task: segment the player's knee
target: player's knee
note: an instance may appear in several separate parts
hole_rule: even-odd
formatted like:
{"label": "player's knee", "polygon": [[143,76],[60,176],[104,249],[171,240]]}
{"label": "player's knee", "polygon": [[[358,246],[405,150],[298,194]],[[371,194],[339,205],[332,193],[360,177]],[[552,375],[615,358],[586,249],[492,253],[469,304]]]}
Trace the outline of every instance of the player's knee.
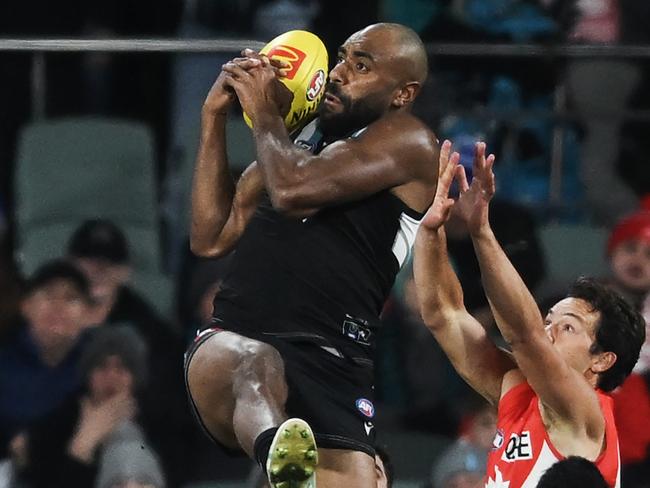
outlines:
{"label": "player's knee", "polygon": [[241,351],[241,360],[240,364],[248,371],[260,373],[264,373],[271,370],[283,370],[283,362],[280,354],[275,348],[268,344],[256,341],[248,341],[243,344]]}

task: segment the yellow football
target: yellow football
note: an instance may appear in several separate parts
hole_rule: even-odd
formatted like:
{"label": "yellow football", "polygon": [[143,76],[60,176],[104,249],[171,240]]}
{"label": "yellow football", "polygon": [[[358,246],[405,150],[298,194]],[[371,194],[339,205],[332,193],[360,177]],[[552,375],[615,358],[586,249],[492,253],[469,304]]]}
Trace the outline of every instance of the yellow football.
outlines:
{"label": "yellow football", "polygon": [[[280,35],[268,43],[260,52],[272,59],[278,59],[286,62],[289,66],[286,70],[286,77],[280,79],[293,94],[293,99],[291,107],[284,121],[289,133],[311,118],[315,113],[323,95],[328,73],[328,57],[326,48],[320,38],[314,34],[303,30],[293,30]],[[252,122],[245,112],[244,119],[248,126],[252,128]]]}

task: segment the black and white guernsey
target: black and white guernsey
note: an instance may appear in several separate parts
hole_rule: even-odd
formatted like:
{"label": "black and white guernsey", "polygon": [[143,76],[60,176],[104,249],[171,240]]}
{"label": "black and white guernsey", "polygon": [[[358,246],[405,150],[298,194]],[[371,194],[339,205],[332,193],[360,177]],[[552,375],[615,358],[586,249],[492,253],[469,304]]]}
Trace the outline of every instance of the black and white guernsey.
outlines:
{"label": "black and white guernsey", "polygon": [[[266,194],[237,244],[221,288],[214,300],[214,322],[221,328],[252,336],[268,335],[293,341],[315,342],[333,354],[366,361],[371,359],[381,310],[400,268],[409,256],[422,215],[409,208],[388,189],[361,200],[325,208],[306,219],[292,218],[275,211]],[[322,138],[315,119],[294,138],[295,144],[316,153],[322,149]],[[348,137],[357,137],[363,129]]]}

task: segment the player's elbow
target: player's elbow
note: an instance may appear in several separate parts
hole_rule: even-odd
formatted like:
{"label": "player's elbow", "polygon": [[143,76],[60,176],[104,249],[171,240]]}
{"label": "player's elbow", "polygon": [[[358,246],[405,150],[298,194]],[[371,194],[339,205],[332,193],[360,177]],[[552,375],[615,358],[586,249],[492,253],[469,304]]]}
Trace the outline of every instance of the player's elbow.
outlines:
{"label": "player's elbow", "polygon": [[286,216],[294,218],[305,218],[310,216],[314,213],[313,209],[305,207],[303,200],[300,195],[296,190],[286,187],[288,188],[281,188],[270,192],[270,199],[273,206],[276,211]]}
{"label": "player's elbow", "polygon": [[205,258],[217,258],[222,256],[226,254],[229,249],[219,243],[211,244],[203,240],[190,237],[190,249],[193,254],[198,257]]}
{"label": "player's elbow", "polygon": [[448,327],[454,320],[455,311],[440,307],[424,306],[426,307],[421,307],[421,315],[423,322],[428,329],[433,332]]}

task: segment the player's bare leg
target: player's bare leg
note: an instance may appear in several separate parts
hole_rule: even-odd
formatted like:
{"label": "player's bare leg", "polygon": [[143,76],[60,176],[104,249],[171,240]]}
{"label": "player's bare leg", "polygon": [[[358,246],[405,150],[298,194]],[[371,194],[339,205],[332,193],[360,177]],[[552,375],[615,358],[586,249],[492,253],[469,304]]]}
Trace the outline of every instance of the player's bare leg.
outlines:
{"label": "player's bare leg", "polygon": [[[276,349],[267,344],[225,331],[210,336],[194,353],[187,371],[188,387],[203,424],[212,436],[225,446],[234,449],[243,449],[250,457],[255,458],[254,446],[256,440],[261,433],[281,425],[287,418],[284,408],[287,396],[287,387],[284,377],[284,364]],[[343,486],[353,486],[357,488],[373,488],[377,485],[373,458],[366,453],[351,450],[318,448],[316,478],[317,488],[337,488]],[[308,468],[315,467],[314,459],[309,455],[302,458],[302,466]],[[299,449],[310,450],[298,441]],[[269,449],[269,459],[274,458],[273,450]]]}
{"label": "player's bare leg", "polygon": [[277,350],[270,345],[225,331],[211,336],[196,350],[188,367],[188,387],[203,424],[214,438],[227,447],[234,449],[242,448],[249,456],[254,457],[254,443],[259,434],[267,430],[279,426],[286,418],[284,406],[287,396],[283,362]]}

